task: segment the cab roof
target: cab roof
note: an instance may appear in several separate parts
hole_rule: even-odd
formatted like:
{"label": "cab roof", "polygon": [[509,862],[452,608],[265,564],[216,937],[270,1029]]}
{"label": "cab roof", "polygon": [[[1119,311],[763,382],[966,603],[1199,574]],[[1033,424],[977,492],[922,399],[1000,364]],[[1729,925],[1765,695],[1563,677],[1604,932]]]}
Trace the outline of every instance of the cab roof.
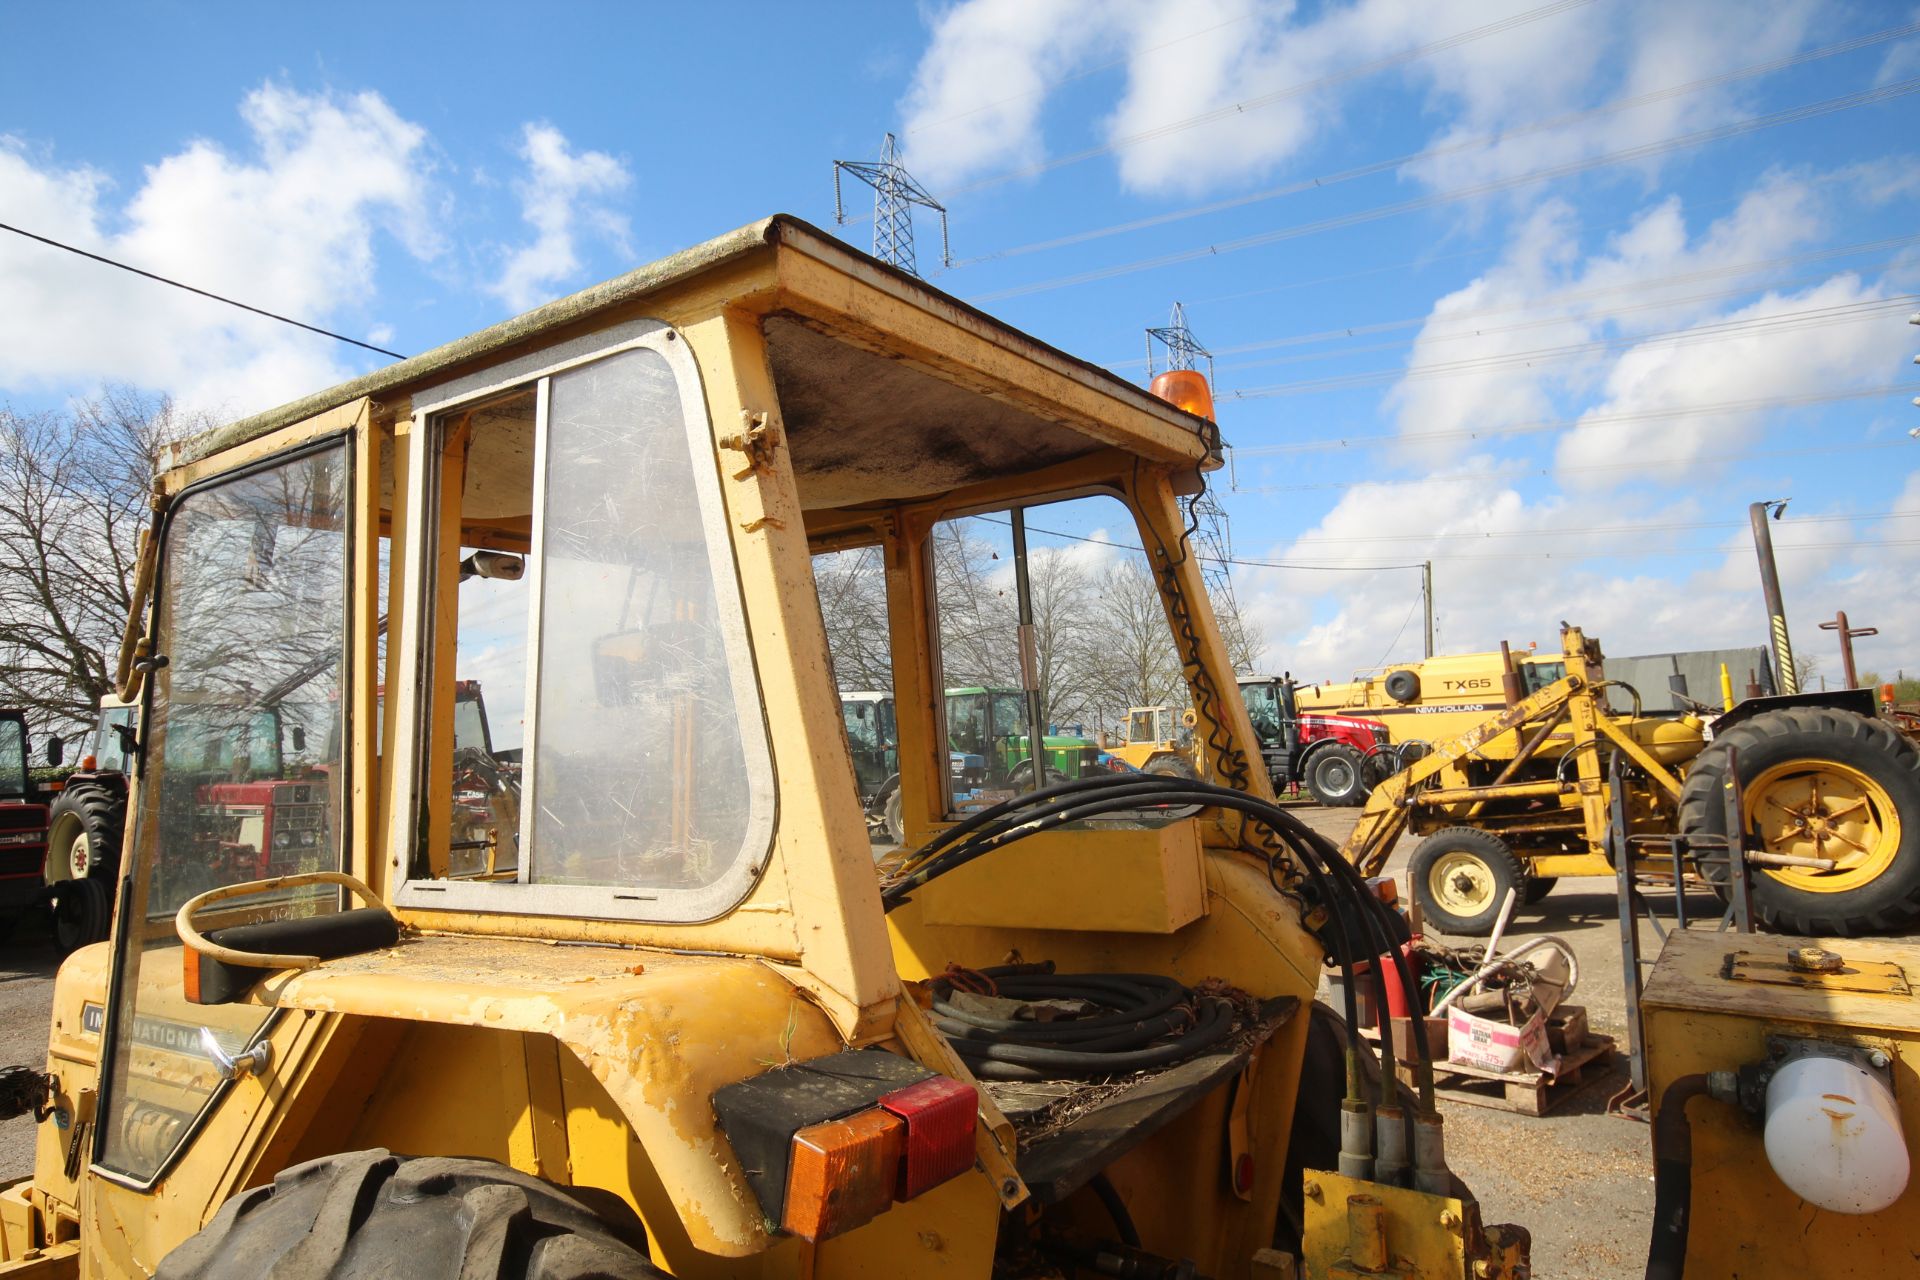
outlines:
{"label": "cab roof", "polygon": [[[415,393],[553,342],[657,311],[670,318],[711,281],[723,287],[706,306],[732,306],[748,295],[764,296],[761,308],[782,414],[795,443],[795,468],[812,472],[808,507],[924,494],[1114,446],[1166,461],[1212,470],[1221,463],[1219,429],[1098,366],[1068,355],[790,215],[774,215],[408,359],[176,444],[163,459],[163,467],[181,466],[364,398],[401,415]],[[810,429],[807,457],[799,446]]]}

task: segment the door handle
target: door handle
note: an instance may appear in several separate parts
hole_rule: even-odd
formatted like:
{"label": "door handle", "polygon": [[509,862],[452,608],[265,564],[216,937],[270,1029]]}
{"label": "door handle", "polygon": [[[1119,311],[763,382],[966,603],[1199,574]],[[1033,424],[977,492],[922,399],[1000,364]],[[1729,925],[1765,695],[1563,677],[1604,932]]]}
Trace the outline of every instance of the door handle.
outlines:
{"label": "door handle", "polygon": [[221,1079],[232,1082],[244,1077],[263,1073],[271,1058],[271,1043],[261,1039],[239,1054],[227,1054],[210,1028],[202,1027],[200,1031],[200,1045],[214,1063]]}

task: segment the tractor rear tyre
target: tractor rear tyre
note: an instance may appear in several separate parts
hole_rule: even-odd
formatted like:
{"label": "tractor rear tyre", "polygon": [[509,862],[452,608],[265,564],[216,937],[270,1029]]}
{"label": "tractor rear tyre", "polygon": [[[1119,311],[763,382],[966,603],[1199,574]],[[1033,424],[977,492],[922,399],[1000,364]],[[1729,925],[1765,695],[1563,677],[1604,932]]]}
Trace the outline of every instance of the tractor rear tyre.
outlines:
{"label": "tractor rear tyre", "polygon": [[56,948],[63,957],[83,946],[105,940],[110,935],[113,907],[108,882],[97,876],[88,876],[80,879],[64,880],[53,886],[50,914]]}
{"label": "tractor rear tyre", "polygon": [[[1678,807],[1678,827],[1683,833],[1725,835],[1725,812],[1721,791],[1729,753],[1736,753],[1749,845],[1773,853],[1834,860],[1833,870],[1752,867],[1751,900],[1756,924],[1802,937],[1901,932],[1920,918],[1920,751],[1883,721],[1829,708],[1789,708],[1759,714],[1721,734],[1688,768]],[[1723,898],[1728,895],[1725,867],[1709,866],[1706,872]]]}
{"label": "tractor rear tyre", "polygon": [[1317,751],[1306,764],[1306,786],[1317,802],[1330,807],[1362,805],[1368,792],[1365,776],[1365,765],[1361,754],[1351,746],[1337,743]]}
{"label": "tractor rear tyre", "polygon": [[608,1193],[557,1186],[489,1160],[438,1157],[406,1158],[378,1149],[324,1157],[282,1170],[271,1184],[245,1191],[226,1202],[206,1227],[167,1254],[156,1272],[157,1280],[249,1280],[266,1275],[285,1280],[357,1280],[404,1275],[411,1280],[599,1280],[664,1276],[648,1259],[644,1229],[630,1208]]}
{"label": "tractor rear tyre", "polygon": [[1428,925],[1450,935],[1485,936],[1490,933],[1509,889],[1525,893],[1527,878],[1525,866],[1504,841],[1487,832],[1465,826],[1442,829],[1422,842],[1413,853],[1408,869],[1414,898],[1421,908]]}
{"label": "tractor rear tyre", "polygon": [[61,792],[48,807],[47,879],[49,883],[97,874],[110,881],[116,879],[124,828],[126,793],[114,793],[99,785],[77,784]]}
{"label": "tractor rear tyre", "polygon": [[1176,753],[1166,753],[1155,757],[1147,763],[1143,770],[1144,774],[1176,777],[1191,780],[1198,780],[1199,775],[1191,761],[1184,756]]}

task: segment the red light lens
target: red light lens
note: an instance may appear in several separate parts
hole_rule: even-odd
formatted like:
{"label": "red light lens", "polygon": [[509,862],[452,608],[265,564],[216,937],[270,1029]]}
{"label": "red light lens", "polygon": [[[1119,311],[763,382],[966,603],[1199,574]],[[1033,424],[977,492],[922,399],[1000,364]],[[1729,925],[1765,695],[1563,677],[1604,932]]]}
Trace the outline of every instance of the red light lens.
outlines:
{"label": "red light lens", "polygon": [[906,1149],[897,1199],[909,1200],[971,1168],[974,1162],[977,1096],[973,1087],[943,1076],[934,1076],[883,1096],[878,1105],[907,1123]]}

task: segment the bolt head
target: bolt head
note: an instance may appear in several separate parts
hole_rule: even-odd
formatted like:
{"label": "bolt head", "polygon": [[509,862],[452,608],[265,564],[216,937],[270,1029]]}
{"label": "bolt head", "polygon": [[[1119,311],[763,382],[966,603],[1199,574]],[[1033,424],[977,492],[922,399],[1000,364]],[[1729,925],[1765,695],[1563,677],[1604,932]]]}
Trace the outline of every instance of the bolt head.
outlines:
{"label": "bolt head", "polygon": [[1791,949],[1788,954],[1789,967],[1798,972],[1807,973],[1836,973],[1844,967],[1844,959],[1839,953],[1815,946],[1804,946]]}
{"label": "bolt head", "polygon": [[1884,1050],[1874,1049],[1869,1056],[1869,1062],[1876,1069],[1886,1069],[1890,1063],[1889,1055]]}
{"label": "bolt head", "polygon": [[1308,1198],[1319,1202],[1323,1197],[1323,1191],[1318,1181],[1310,1180],[1304,1184],[1304,1194]]}
{"label": "bolt head", "polygon": [[1441,1211],[1439,1222],[1442,1227],[1448,1230],[1452,1230],[1459,1227],[1461,1220],[1459,1215],[1451,1209]]}

